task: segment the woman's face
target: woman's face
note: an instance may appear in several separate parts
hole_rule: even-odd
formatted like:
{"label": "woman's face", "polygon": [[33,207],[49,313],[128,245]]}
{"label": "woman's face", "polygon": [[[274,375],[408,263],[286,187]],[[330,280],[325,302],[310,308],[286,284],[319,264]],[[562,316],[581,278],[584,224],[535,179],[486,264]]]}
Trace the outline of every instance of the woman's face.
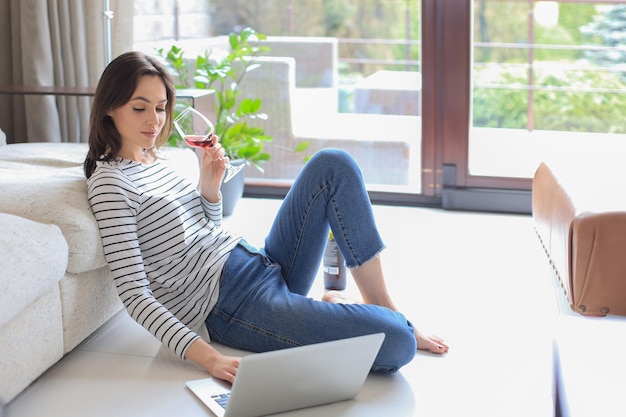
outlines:
{"label": "woman's face", "polygon": [[119,155],[124,158],[142,162],[142,150],[153,148],[166,120],[166,113],[167,95],[165,85],[160,77],[147,75],[140,78],[137,87],[130,100],[125,104],[107,113],[113,119],[115,126],[121,136],[122,144]]}

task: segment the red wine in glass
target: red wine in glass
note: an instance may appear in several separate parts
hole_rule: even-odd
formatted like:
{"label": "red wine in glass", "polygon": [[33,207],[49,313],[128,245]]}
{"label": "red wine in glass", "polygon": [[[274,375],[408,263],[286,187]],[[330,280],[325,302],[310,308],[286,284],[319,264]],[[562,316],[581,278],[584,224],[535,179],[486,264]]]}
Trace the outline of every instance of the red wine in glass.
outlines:
{"label": "red wine in glass", "polygon": [[[201,113],[192,107],[187,107],[174,119],[174,126],[176,130],[189,146],[197,148],[209,148],[214,146],[214,125]],[[226,163],[226,172],[222,182],[226,183],[231,179],[246,166],[243,164],[236,166]]]}
{"label": "red wine in glass", "polygon": [[211,147],[214,145],[213,140],[213,134],[207,135],[187,135],[183,138],[187,144],[192,147],[203,148]]}

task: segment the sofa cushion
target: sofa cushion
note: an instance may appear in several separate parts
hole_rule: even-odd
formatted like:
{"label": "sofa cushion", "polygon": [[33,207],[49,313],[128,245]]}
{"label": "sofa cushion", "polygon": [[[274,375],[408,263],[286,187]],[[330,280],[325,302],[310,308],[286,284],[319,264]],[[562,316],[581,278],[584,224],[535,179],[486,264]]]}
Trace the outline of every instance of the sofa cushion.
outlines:
{"label": "sofa cushion", "polygon": [[[87,152],[87,144],[63,143],[21,143],[0,147],[0,212],[10,213],[43,223],[56,224],[61,230],[69,246],[68,272],[76,274],[106,266],[97,224],[87,201],[87,186],[83,171],[83,162]],[[192,151],[186,148],[168,148],[165,153],[172,165],[194,181],[198,179],[198,162]]]}
{"label": "sofa cushion", "polygon": [[64,275],[66,269],[68,256],[68,247],[58,226],[38,223],[16,216],[0,212],[0,233],[3,237],[0,241],[0,304],[0,327],[8,322],[29,305],[49,291],[51,287],[56,286]]}
{"label": "sofa cushion", "polygon": [[85,145],[75,144],[43,143],[11,144],[0,148],[0,211],[15,214],[35,221],[57,225],[61,230],[69,246],[68,271],[78,273],[105,265],[97,226],[89,207],[86,196],[86,181],[82,171],[82,165],[86,152]]}

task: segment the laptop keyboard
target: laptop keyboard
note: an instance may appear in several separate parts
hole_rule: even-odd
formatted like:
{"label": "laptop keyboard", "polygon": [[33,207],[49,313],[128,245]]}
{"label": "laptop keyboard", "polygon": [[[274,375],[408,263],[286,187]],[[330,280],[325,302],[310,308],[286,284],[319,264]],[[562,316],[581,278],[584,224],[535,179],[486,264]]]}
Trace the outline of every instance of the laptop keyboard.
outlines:
{"label": "laptop keyboard", "polygon": [[222,393],[224,394],[220,394],[212,395],[211,398],[216,401],[219,405],[225,409],[226,409],[230,395],[229,393]]}

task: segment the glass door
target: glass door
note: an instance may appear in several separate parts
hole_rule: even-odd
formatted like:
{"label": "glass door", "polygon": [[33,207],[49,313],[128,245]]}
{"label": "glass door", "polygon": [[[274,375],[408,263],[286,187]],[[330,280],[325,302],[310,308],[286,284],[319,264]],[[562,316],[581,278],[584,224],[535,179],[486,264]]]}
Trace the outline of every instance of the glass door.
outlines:
{"label": "glass door", "polygon": [[574,162],[592,154],[621,155],[625,154],[626,58],[620,29],[626,21],[626,0],[589,0],[547,1],[525,0],[263,0],[213,0],[209,2],[166,1],[160,2],[156,13],[147,1],[135,3],[135,47],[147,51],[177,43],[193,55],[216,45],[228,33],[248,25],[271,37],[273,53],[264,58],[257,79],[251,76],[251,93],[263,99],[263,107],[270,116],[266,131],[276,138],[268,149],[278,164],[268,164],[265,172],[251,172],[245,191],[251,195],[280,195],[301,168],[305,154],[293,152],[299,142],[310,142],[308,153],[329,145],[351,151],[362,167],[373,200],[450,208],[530,212],[531,179],[540,161],[558,158]]}
{"label": "glass door", "polygon": [[[524,207],[521,211],[528,211],[532,175],[541,161],[557,160],[561,163],[582,164],[592,156],[624,155],[626,151],[626,126],[622,112],[626,105],[626,72],[621,28],[626,20],[626,1],[597,2],[586,0],[555,1],[513,0],[475,0],[464,2],[463,11],[448,11],[451,2],[445,1],[440,5],[445,27],[461,28],[469,40],[464,42],[459,34],[455,36],[460,45],[445,45],[442,59],[448,63],[456,50],[464,57],[446,78],[459,77],[468,83],[460,87],[456,100],[465,104],[460,112],[469,114],[465,135],[463,126],[452,120],[459,136],[443,135],[444,147],[444,207],[446,196],[451,197],[451,205],[473,204],[470,198],[463,201],[463,195],[501,196]],[[470,55],[461,52],[468,46]]]}
{"label": "glass door", "polygon": [[[274,139],[264,147],[272,155],[262,172],[252,168],[246,171],[247,190],[259,194],[289,185],[302,167],[306,156],[324,147],[336,147],[349,151],[360,165],[368,188],[375,200],[414,202],[423,194],[434,196],[434,179],[422,184],[423,159],[422,128],[423,75],[422,70],[422,2],[418,0],[268,0],[260,1],[238,0],[213,0],[209,2],[169,1],[160,6],[160,25],[156,24],[156,15],[148,3],[136,2],[135,27],[136,49],[152,51],[155,46],[167,49],[173,44],[183,48],[188,56],[194,57],[211,48],[228,47],[224,35],[248,26],[269,37],[262,43],[271,50],[258,58],[259,68],[246,74],[241,93],[262,100],[261,110],[269,115],[267,120],[251,120],[249,124],[261,126]],[[294,151],[301,143],[309,143],[308,149],[303,152]],[[426,171],[435,172],[432,161]],[[156,28],[149,34],[145,28]]]}
{"label": "glass door", "polygon": [[622,115],[626,105],[626,70],[624,66],[623,25],[626,21],[626,5],[621,2],[559,1],[496,1],[476,0],[473,11],[472,123],[469,151],[469,170],[472,175],[502,176],[521,178],[529,178],[542,160],[580,156],[602,149],[609,154],[625,150],[626,121]]}

